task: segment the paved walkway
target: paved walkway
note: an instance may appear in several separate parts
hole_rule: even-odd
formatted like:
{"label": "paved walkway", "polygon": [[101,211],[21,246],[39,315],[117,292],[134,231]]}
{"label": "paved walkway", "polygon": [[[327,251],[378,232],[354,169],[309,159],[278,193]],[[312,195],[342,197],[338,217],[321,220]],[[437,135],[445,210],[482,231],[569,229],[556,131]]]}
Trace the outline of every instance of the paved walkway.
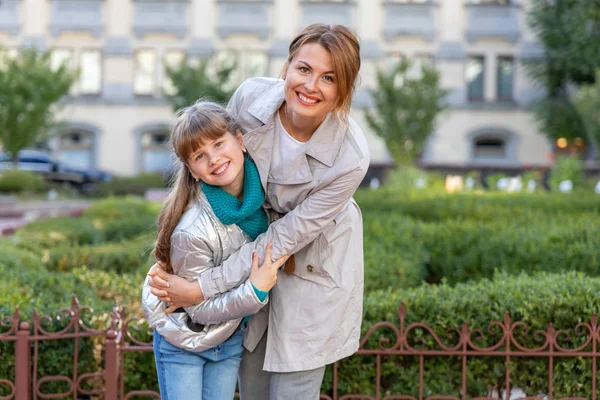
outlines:
{"label": "paved walkway", "polygon": [[83,200],[56,200],[23,202],[11,197],[0,197],[0,237],[13,234],[16,230],[30,222],[40,219],[61,216],[78,216],[93,203],[89,201]]}

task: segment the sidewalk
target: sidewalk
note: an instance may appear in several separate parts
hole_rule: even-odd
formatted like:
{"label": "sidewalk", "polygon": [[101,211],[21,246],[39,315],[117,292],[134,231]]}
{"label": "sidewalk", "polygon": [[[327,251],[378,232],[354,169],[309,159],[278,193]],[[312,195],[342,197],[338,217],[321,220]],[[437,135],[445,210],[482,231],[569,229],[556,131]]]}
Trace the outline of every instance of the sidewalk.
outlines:
{"label": "sidewalk", "polygon": [[84,200],[54,200],[25,202],[19,201],[13,197],[7,196],[0,196],[0,237],[14,234],[15,231],[30,222],[41,219],[62,216],[80,216],[93,202]]}

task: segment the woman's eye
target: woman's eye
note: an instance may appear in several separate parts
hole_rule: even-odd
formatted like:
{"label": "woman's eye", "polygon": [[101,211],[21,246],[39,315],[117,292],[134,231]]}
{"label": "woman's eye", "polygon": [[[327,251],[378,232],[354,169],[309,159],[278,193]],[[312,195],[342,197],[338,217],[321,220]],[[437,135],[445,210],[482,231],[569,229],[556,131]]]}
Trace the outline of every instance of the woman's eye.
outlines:
{"label": "woman's eye", "polygon": [[324,76],[323,79],[328,82],[332,83],[334,82],[334,78],[331,76]]}
{"label": "woman's eye", "polygon": [[299,71],[303,73],[305,73],[309,72],[309,69],[307,67],[303,66],[301,67],[299,67]]}

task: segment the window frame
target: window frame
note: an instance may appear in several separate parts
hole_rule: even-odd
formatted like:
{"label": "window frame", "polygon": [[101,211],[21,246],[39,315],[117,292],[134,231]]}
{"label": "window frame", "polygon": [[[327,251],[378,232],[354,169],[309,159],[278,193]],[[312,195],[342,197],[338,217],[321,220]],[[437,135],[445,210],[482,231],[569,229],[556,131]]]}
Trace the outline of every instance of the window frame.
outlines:
{"label": "window frame", "polygon": [[[471,55],[468,55],[466,59],[465,72],[465,81],[467,88],[467,101],[471,103],[478,103],[485,102],[486,98],[486,92],[485,88],[486,84],[486,68],[487,66],[486,57],[484,54],[480,54],[476,55],[475,54]],[[480,60],[482,61],[481,76],[481,97],[473,97],[470,89],[472,81],[468,81],[467,71],[469,67],[469,62],[474,59]]]}
{"label": "window frame", "polygon": [[[160,57],[158,49],[154,47],[142,47],[134,50],[133,53],[133,68],[132,91],[135,97],[141,97],[152,98],[157,96],[157,92],[160,88],[159,81],[159,69]],[[147,92],[139,92],[136,86],[136,82],[137,76],[139,69],[140,64],[138,61],[138,54],[146,51],[149,51],[153,53],[155,58],[153,63],[154,69],[151,74],[152,78],[152,88]]]}
{"label": "window frame", "polygon": [[[104,54],[102,48],[89,48],[81,48],[77,54],[78,68],[79,74],[77,82],[78,82],[78,95],[83,96],[95,97],[101,95],[103,90],[104,82]],[[83,70],[82,65],[83,65],[82,61],[83,55],[88,52],[93,52],[98,53],[99,57],[99,75],[98,90],[94,92],[90,92],[82,90],[82,72]]]}
{"label": "window frame", "polygon": [[[514,55],[498,55],[496,58],[496,98],[498,102],[515,102],[515,88],[516,66],[516,61]],[[511,89],[510,93],[510,97],[502,96],[501,95],[500,75],[501,71],[500,64],[504,60],[510,60],[512,63]]]}

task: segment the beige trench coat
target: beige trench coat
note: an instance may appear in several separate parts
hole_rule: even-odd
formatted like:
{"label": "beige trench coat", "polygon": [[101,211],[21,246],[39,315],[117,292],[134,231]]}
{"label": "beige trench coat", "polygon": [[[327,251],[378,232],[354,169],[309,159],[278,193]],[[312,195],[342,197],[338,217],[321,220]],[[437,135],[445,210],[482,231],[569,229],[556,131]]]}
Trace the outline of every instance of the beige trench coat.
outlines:
{"label": "beige trench coat", "polygon": [[198,280],[205,297],[212,297],[233,288],[248,278],[252,251],[256,250],[262,258],[267,243],[273,243],[273,258],[288,254],[296,254],[295,274],[289,275],[280,270],[277,283],[271,292],[270,307],[266,307],[250,319],[244,345],[250,352],[255,348],[268,326],[268,337],[264,369],[273,372],[290,372],[314,369],[334,362],[355,352],[359,345],[363,290],[363,253],[362,220],[360,210],[352,197],[366,173],[369,165],[369,155],[366,140],[362,131],[351,118],[345,127],[328,114],[297,159],[289,159],[287,168],[271,169],[271,159],[279,144],[274,131],[274,116],[284,99],[283,81],[267,78],[252,78],[243,83],[230,100],[228,110],[244,129],[244,142],[258,168],[266,196],[267,206],[284,216],[271,224],[267,232],[229,257],[221,266],[210,269],[201,275]]}

